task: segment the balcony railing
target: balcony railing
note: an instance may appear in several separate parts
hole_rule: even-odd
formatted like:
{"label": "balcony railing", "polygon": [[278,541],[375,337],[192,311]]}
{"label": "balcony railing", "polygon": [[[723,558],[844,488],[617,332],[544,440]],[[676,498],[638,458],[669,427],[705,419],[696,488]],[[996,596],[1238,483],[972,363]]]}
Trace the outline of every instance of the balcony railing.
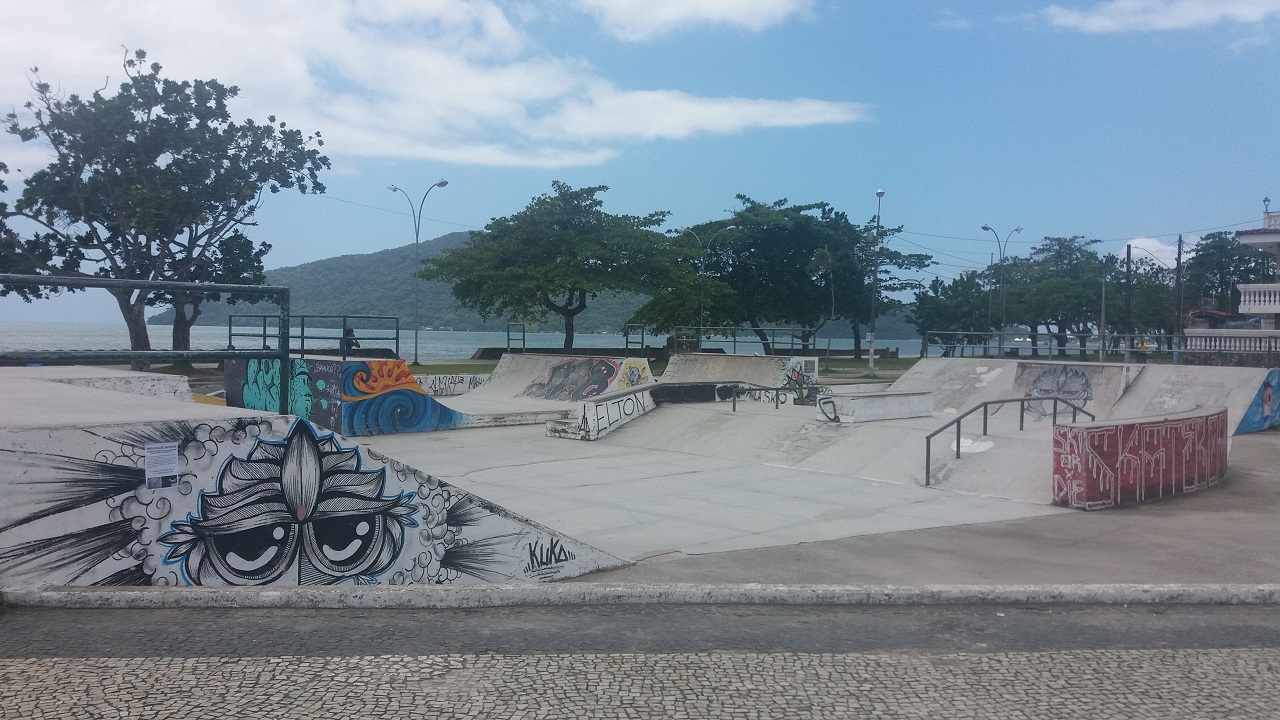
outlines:
{"label": "balcony railing", "polygon": [[1280,313],[1280,284],[1243,284],[1237,285],[1241,295],[1239,310],[1240,314],[1267,314]]}

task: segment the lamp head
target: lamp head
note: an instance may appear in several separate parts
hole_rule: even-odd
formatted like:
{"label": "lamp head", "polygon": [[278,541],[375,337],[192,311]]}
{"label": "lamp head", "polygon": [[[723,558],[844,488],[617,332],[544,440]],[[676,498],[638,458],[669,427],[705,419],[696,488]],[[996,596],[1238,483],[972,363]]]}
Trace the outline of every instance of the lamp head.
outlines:
{"label": "lamp head", "polygon": [[875,194],[877,198],[881,198],[885,195],[885,191],[882,189],[878,189]]}
{"label": "lamp head", "polygon": [[394,185],[389,185],[387,188],[388,190],[394,192],[398,192],[399,188],[393,184]]}
{"label": "lamp head", "polygon": [[988,225],[985,224],[980,228],[984,231],[992,231],[992,228]]}
{"label": "lamp head", "polygon": [[442,179],[438,180],[434,185],[436,187],[444,187],[448,185],[448,180],[442,178]]}
{"label": "lamp head", "polygon": [[1018,233],[1022,231],[1023,229],[1021,226],[1017,226],[1012,232]]}

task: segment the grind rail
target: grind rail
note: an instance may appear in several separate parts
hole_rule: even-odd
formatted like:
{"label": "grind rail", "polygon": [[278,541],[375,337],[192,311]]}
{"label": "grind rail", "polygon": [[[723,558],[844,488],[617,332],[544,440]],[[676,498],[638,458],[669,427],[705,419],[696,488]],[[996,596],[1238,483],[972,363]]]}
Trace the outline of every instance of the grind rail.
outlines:
{"label": "grind rail", "polygon": [[988,432],[989,407],[995,405],[1001,406],[1012,403],[1018,403],[1020,407],[1019,416],[1019,431],[1023,431],[1025,427],[1026,402],[1053,401],[1052,415],[1054,424],[1056,424],[1059,410],[1059,402],[1072,409],[1072,422],[1076,421],[1079,414],[1084,414],[1091,420],[1097,419],[1094,415],[1065,398],[1056,396],[1028,397],[985,401],[958,416],[925,437],[925,463],[925,486],[929,486],[931,482],[931,440],[954,425],[956,432],[956,459],[961,457],[961,437],[962,421],[967,417],[982,410],[982,435],[986,436]]}

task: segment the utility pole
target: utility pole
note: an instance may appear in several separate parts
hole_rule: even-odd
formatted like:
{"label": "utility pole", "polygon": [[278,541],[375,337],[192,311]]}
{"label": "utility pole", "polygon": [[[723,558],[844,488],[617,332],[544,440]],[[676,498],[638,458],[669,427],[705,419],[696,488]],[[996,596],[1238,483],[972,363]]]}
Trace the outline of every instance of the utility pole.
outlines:
{"label": "utility pole", "polygon": [[1134,347],[1134,334],[1135,330],[1132,315],[1133,287],[1131,245],[1126,244],[1126,297],[1125,301],[1126,305],[1125,311],[1126,315],[1125,331],[1128,335],[1128,346],[1131,351]]}
{"label": "utility pole", "polygon": [[1180,364],[1180,350],[1182,345],[1183,325],[1184,318],[1183,313],[1183,284],[1182,279],[1183,259],[1183,237],[1180,233],[1178,238],[1175,283],[1175,291],[1177,298],[1177,313],[1176,332],[1173,340],[1175,344],[1172,361],[1175,365]]}

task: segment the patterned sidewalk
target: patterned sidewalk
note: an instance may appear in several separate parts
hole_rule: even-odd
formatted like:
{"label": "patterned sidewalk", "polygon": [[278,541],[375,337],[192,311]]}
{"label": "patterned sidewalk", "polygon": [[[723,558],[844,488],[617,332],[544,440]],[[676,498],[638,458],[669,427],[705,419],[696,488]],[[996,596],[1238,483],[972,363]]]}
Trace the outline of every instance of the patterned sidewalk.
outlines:
{"label": "patterned sidewalk", "polygon": [[998,718],[1021,719],[1064,718],[1265,718],[1280,715],[1280,649],[1198,650],[1158,649],[1011,653],[878,653],[832,654],[727,652],[692,653],[391,655],[354,657],[197,657],[0,659],[0,718],[159,718],[474,718]]}

